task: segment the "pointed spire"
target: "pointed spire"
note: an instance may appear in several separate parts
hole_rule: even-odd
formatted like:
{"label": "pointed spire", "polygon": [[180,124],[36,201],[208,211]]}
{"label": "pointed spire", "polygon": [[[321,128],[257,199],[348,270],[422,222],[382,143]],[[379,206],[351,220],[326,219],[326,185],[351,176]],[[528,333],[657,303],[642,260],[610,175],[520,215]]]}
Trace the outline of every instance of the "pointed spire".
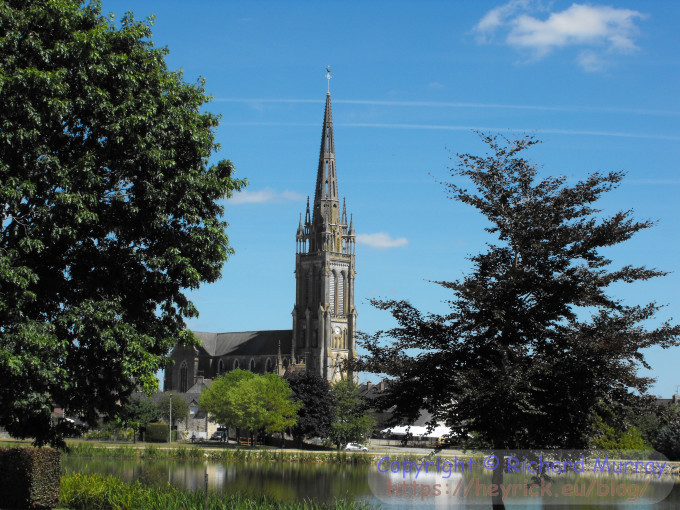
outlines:
{"label": "pointed spire", "polygon": [[309,196],[307,196],[307,202],[305,218],[305,225],[310,225],[311,223],[310,209],[309,200]]}
{"label": "pointed spire", "polygon": [[346,208],[346,200],[344,196],[343,198],[343,202],[342,219],[341,221],[343,225],[347,226],[347,220],[346,213],[347,215]]}
{"label": "pointed spire", "polygon": [[302,219],[302,215],[300,212],[299,228],[298,226],[297,235],[298,237],[302,237],[303,233],[303,226]]}
{"label": "pointed spire", "polygon": [[313,221],[321,223],[327,221],[332,224],[338,223],[338,209],[339,203],[337,185],[337,180],[335,162],[333,129],[331,105],[331,96],[329,92],[326,97],[326,103],[322,133],[317,179],[314,202]]}
{"label": "pointed spire", "polygon": [[353,216],[351,213],[350,218],[350,225],[348,234],[351,236],[353,236],[355,235],[353,223]]}

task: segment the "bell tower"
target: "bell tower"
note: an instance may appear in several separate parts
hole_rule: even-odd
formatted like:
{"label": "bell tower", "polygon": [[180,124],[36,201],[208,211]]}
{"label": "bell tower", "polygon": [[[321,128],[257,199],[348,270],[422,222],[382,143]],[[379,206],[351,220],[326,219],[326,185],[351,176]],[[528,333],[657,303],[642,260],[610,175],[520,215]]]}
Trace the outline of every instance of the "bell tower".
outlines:
{"label": "bell tower", "polygon": [[344,373],[343,360],[356,358],[356,320],[357,314],[354,304],[355,256],[355,234],[352,217],[348,223],[344,198],[340,209],[336,170],[330,91],[326,97],[319,161],[313,207],[311,214],[308,196],[304,222],[301,214],[296,237],[296,302],[293,312],[293,331],[292,358],[296,363],[305,363],[305,369],[314,371],[331,382],[348,377],[356,381],[356,374]]}

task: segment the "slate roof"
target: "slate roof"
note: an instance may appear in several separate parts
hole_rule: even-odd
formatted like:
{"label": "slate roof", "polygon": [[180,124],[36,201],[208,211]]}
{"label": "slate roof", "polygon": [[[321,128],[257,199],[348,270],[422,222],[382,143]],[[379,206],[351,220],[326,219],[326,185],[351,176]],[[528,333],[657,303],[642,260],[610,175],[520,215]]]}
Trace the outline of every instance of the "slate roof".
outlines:
{"label": "slate roof", "polygon": [[269,330],[264,331],[230,332],[223,333],[193,332],[196,337],[201,340],[202,346],[208,355],[213,356],[270,355],[277,356],[280,341],[281,352],[285,355],[291,353],[292,341],[292,330]]}

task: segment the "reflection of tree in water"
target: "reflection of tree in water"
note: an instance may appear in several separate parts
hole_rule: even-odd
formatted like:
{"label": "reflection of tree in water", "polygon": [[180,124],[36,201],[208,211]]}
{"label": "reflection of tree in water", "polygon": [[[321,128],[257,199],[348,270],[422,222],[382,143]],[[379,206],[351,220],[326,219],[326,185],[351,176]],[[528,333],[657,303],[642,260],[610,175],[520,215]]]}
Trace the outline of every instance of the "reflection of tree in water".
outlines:
{"label": "reflection of tree in water", "polygon": [[322,501],[332,501],[336,498],[370,493],[367,474],[369,468],[366,464],[358,466],[280,463],[282,464],[227,464],[227,473],[223,486],[217,488],[227,492],[236,492],[243,491],[253,493],[253,487],[260,494],[264,493],[279,501],[293,502],[306,498]]}
{"label": "reflection of tree in water", "polygon": [[[370,489],[368,485],[368,465],[359,465],[275,463],[266,463],[208,463],[209,489],[225,493],[242,492],[257,495],[265,494],[279,501],[292,502],[307,498],[323,502],[332,502],[336,498],[370,495]],[[202,489],[204,485],[204,475],[206,464],[199,462],[190,462],[162,460],[152,461],[109,459],[81,459],[68,457],[63,460],[65,472],[110,474],[128,481],[137,480],[144,485],[158,487],[166,486],[168,481],[173,485],[186,490]]]}
{"label": "reflection of tree in water", "polygon": [[171,464],[160,462],[155,462],[141,461],[136,466],[134,478],[144,485],[152,487],[161,487],[166,486],[169,481],[172,483],[170,479],[173,469]]}

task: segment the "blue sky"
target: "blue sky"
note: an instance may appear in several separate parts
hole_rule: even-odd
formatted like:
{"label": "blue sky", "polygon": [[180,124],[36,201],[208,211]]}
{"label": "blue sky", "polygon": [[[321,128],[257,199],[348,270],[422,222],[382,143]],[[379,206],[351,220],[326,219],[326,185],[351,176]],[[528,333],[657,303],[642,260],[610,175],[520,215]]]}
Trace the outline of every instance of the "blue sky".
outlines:
{"label": "blue sky", "polygon": [[[340,196],[345,196],[358,233],[356,295],[359,329],[368,332],[392,326],[389,315],[372,309],[366,301],[373,297],[406,298],[426,311],[445,311],[447,292],[428,281],[460,278],[470,266],[465,256],[482,250],[489,239],[483,218],[471,208],[449,201],[438,181],[448,180],[451,152],[483,153],[484,149],[473,128],[517,136],[530,132],[545,141],[528,154],[547,175],[565,174],[572,182],[594,171],[624,170],[629,173],[624,183],[600,202],[606,214],[633,208],[636,218],[657,220],[657,226],[606,252],[616,265],[643,264],[673,272],[663,279],[612,288],[612,293],[630,303],[656,302],[668,305],[658,319],[680,318],[680,240],[679,173],[680,147],[680,42],[677,27],[680,3],[667,1],[584,3],[515,0],[508,2],[427,1],[321,2],[204,2],[104,0],[103,9],[118,16],[131,9],[138,19],[155,14],[154,43],[171,49],[166,61],[171,69],[183,69],[187,82],[202,76],[215,100],[206,108],[223,116],[217,135],[223,148],[217,157],[231,159],[250,184],[248,191],[226,203],[229,236],[236,253],[225,266],[222,279],[191,294],[201,314],[190,326],[201,331],[230,331],[290,328],[294,294],[295,231],[308,194],[313,194],[326,87],[325,66],[333,66],[331,85]],[[652,349],[647,355],[657,381],[652,392],[668,397],[679,384],[680,349]]]}

